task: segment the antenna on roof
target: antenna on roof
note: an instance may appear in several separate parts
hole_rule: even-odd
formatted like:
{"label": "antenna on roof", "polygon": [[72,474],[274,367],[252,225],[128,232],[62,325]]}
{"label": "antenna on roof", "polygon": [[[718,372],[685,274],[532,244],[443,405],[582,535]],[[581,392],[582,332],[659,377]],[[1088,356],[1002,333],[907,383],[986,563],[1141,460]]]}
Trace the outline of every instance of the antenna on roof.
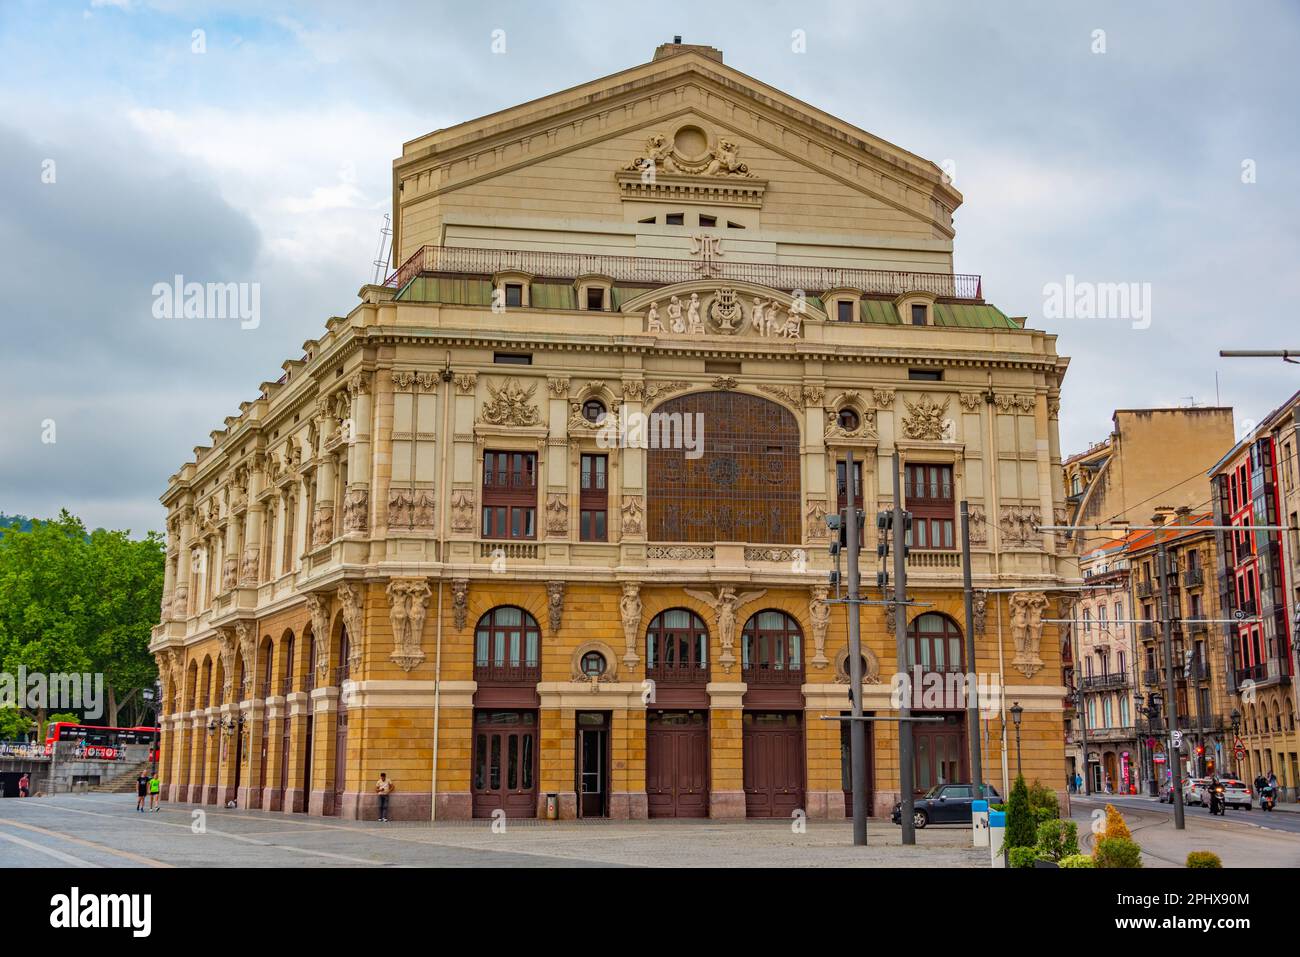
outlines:
{"label": "antenna on roof", "polygon": [[377,285],[383,283],[387,277],[387,269],[390,250],[389,246],[392,234],[391,223],[391,215],[386,213],[384,217],[384,222],[380,230],[379,244],[376,257],[372,264],[375,268],[373,283]]}

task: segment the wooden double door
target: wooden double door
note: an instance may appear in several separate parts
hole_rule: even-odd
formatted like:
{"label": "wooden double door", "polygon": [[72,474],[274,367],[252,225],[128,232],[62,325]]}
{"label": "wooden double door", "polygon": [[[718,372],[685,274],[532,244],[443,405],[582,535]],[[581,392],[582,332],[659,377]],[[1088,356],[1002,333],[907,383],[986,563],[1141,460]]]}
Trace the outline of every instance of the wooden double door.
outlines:
{"label": "wooden double door", "polygon": [[654,817],[700,818],[708,816],[708,759],[709,745],[707,712],[701,710],[648,712],[647,717],[646,742],[646,784],[648,815]]}
{"label": "wooden double door", "polygon": [[476,818],[491,818],[496,811],[503,811],[507,818],[536,818],[538,794],[538,716],[536,711],[494,710],[475,711],[473,735],[472,815]]}
{"label": "wooden double door", "polygon": [[804,763],[804,737],[801,712],[788,712],[745,711],[743,715],[743,781],[747,817],[769,817],[788,818],[795,810],[804,808],[805,784]]}
{"label": "wooden double door", "polygon": [[943,722],[927,723],[915,722],[912,727],[914,762],[914,789],[917,794],[926,793],[932,786],[954,783],[970,783],[965,728],[965,712],[932,713],[932,716],[943,717]]}

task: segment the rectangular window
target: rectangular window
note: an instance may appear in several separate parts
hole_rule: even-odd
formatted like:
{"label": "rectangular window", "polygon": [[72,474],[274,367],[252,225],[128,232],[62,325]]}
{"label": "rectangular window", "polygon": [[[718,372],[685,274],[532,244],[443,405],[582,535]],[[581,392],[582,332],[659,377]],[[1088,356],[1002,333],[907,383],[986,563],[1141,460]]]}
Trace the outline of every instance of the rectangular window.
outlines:
{"label": "rectangular window", "polygon": [[584,541],[606,541],[608,537],[607,527],[608,507],[607,470],[608,460],[606,455],[582,454],[581,459],[580,511],[580,539]]}
{"label": "rectangular window", "polygon": [[494,352],[494,360],[494,364],[520,365],[532,365],[532,354],[526,354]]}
{"label": "rectangular window", "polygon": [[508,307],[517,307],[522,306],[522,297],[523,288],[521,284],[511,283],[505,284],[505,305]]}
{"label": "rectangular window", "polygon": [[905,465],[904,492],[907,508],[914,517],[909,542],[913,547],[923,549],[952,549],[956,547],[954,532],[955,522],[955,508],[952,465],[916,464]]}
{"label": "rectangular window", "polygon": [[837,300],[837,320],[841,322],[850,322],[854,321],[854,308],[856,304],[850,300]]}
{"label": "rectangular window", "polygon": [[588,287],[586,290],[586,309],[589,311],[604,311],[604,289],[599,287]]}
{"label": "rectangular window", "polygon": [[665,215],[665,225],[684,225],[684,213],[670,213]]}
{"label": "rectangular window", "polygon": [[942,370],[931,370],[909,369],[908,378],[913,381],[942,381]]}
{"label": "rectangular window", "polygon": [[537,490],[536,453],[511,451],[487,451],[484,455],[484,465],[482,489],[482,537],[495,539],[535,539]]}
{"label": "rectangular window", "polygon": [[913,304],[911,307],[911,324],[916,325],[928,325],[928,307],[923,304]]}
{"label": "rectangular window", "polygon": [[707,228],[715,227],[717,223],[716,217],[702,214],[699,217],[699,226]]}

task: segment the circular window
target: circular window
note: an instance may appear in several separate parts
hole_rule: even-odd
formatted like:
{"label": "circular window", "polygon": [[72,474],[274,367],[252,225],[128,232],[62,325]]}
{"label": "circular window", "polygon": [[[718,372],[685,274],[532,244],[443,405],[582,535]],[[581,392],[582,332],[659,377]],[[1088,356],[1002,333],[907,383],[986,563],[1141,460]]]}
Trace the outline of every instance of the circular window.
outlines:
{"label": "circular window", "polygon": [[589,399],[584,402],[582,409],[583,416],[588,422],[595,423],[599,423],[606,416],[606,408],[603,402],[597,399]]}
{"label": "circular window", "polygon": [[844,408],[838,411],[837,420],[839,427],[849,432],[855,431],[859,428],[860,422],[860,418],[856,412],[850,408]]}
{"label": "circular window", "polygon": [[580,666],[583,673],[587,676],[593,678],[602,676],[606,670],[606,662],[604,657],[600,652],[591,651],[583,655],[580,662]]}

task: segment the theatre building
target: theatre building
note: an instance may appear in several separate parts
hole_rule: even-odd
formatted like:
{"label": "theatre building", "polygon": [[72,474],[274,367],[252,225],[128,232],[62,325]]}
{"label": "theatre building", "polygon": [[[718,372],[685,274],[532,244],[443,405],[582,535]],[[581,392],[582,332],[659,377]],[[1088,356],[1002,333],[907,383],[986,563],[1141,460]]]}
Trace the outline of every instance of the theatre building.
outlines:
{"label": "theatre building", "polygon": [[[985,691],[978,730],[987,780],[1003,789],[1008,771],[1065,790],[1059,591],[1078,576],[1060,537],[1039,527],[1064,515],[1056,416],[1065,361],[1053,337],[985,302],[981,277],[953,272],[954,214],[962,198],[936,165],[726,66],[715,48],[669,43],[639,67],[408,141],[393,164],[394,274],[302,346],[168,481],[168,559],[162,619],[152,641],[164,687],[163,774],[167,799],[374,819],[378,774],[393,780],[392,819],[544,816],[552,803],[559,817],[842,817],[849,811],[847,617],[829,584],[827,516],[852,501],[867,512],[864,579],[875,587],[877,510],[892,505],[892,456],[898,452],[912,538],[905,654],[921,675],[978,676]],[[964,696],[948,694],[924,702],[939,721],[915,726],[916,788],[970,780]],[[897,656],[892,613],[863,609],[866,709],[888,717]],[[899,794],[897,724],[870,725],[869,802],[886,815]],[[970,501],[976,601],[974,662],[966,659],[957,514],[960,500]]]}

